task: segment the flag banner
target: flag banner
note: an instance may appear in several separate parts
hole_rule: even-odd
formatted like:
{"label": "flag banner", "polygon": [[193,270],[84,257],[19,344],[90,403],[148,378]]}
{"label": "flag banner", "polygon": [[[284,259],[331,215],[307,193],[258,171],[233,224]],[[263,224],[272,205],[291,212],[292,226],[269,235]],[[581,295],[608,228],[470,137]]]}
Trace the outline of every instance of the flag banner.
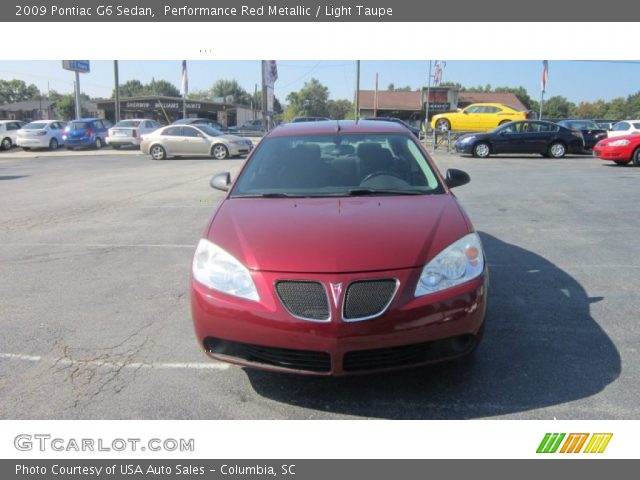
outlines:
{"label": "flag banner", "polygon": [[541,82],[541,89],[544,94],[546,91],[547,84],[548,78],[548,60],[544,60],[543,63],[543,70]]}
{"label": "flag banner", "polygon": [[183,97],[188,95],[188,81],[187,68],[187,64],[186,60],[182,60],[182,68],[181,89],[180,93]]}
{"label": "flag banner", "polygon": [[263,74],[264,82],[265,86],[273,88],[275,82],[278,78],[277,64],[275,60],[268,60],[263,62]]}

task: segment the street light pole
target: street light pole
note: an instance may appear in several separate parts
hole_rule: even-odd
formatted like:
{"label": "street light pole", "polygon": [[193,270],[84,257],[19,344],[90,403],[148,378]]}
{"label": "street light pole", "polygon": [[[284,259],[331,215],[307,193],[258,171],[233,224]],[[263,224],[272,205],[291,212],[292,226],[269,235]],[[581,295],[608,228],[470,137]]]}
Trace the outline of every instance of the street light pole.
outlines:
{"label": "street light pole", "polygon": [[356,123],[359,119],[359,110],[360,108],[359,103],[360,81],[360,60],[356,60],[356,81],[355,104],[355,117]]}
{"label": "street light pole", "polygon": [[75,110],[76,120],[80,119],[81,117],[80,91],[79,73],[76,69],[75,74]]}

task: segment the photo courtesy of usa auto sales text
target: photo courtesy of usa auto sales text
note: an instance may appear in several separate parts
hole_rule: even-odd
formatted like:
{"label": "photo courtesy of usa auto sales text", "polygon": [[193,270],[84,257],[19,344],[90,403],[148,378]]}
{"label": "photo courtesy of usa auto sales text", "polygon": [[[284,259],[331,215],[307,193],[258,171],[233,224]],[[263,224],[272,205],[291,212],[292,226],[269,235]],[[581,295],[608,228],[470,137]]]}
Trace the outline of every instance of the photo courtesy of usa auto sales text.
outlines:
{"label": "photo courtesy of usa auto sales text", "polygon": [[180,464],[170,465],[164,465],[137,463],[122,463],[104,466],[100,465],[93,466],[89,465],[60,465],[55,463],[49,468],[43,465],[31,466],[16,463],[15,470],[16,476],[42,476],[46,475],[77,476],[85,475],[94,477],[120,475],[144,476],[151,475],[203,475],[211,473],[227,476],[262,476],[295,475],[296,464],[283,464],[278,467],[273,465],[261,464],[248,465],[222,464],[214,469],[202,466]]}

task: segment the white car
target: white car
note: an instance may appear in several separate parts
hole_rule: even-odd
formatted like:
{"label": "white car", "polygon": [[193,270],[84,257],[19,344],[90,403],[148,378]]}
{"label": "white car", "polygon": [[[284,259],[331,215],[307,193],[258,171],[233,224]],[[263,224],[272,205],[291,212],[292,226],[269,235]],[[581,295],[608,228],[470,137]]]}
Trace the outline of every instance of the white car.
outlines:
{"label": "white car", "polygon": [[633,134],[640,134],[640,120],[625,120],[617,123],[607,133],[609,138],[614,137]]}
{"label": "white car", "polygon": [[12,148],[16,143],[17,137],[17,131],[24,126],[26,122],[14,120],[0,120],[0,150],[8,150]]}
{"label": "white car", "polygon": [[17,137],[16,144],[24,150],[29,150],[32,148],[47,148],[51,150],[55,150],[65,142],[62,137],[65,126],[65,122],[58,120],[38,120],[27,124],[17,131]]}
{"label": "white car", "polygon": [[119,149],[123,146],[140,146],[142,135],[151,133],[161,127],[159,123],[153,120],[147,119],[127,119],[119,122],[109,129],[109,134],[105,141],[115,149]]}

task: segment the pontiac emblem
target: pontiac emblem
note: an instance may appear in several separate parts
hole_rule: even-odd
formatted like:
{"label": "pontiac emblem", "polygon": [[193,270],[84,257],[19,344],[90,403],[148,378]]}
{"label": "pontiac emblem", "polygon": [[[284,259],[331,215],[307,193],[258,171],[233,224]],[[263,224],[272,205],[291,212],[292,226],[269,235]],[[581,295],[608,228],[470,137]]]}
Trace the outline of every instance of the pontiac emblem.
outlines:
{"label": "pontiac emblem", "polygon": [[342,283],[336,283],[338,284],[330,283],[331,291],[334,302],[335,307],[338,308],[338,303],[339,305],[340,298],[342,291]]}

